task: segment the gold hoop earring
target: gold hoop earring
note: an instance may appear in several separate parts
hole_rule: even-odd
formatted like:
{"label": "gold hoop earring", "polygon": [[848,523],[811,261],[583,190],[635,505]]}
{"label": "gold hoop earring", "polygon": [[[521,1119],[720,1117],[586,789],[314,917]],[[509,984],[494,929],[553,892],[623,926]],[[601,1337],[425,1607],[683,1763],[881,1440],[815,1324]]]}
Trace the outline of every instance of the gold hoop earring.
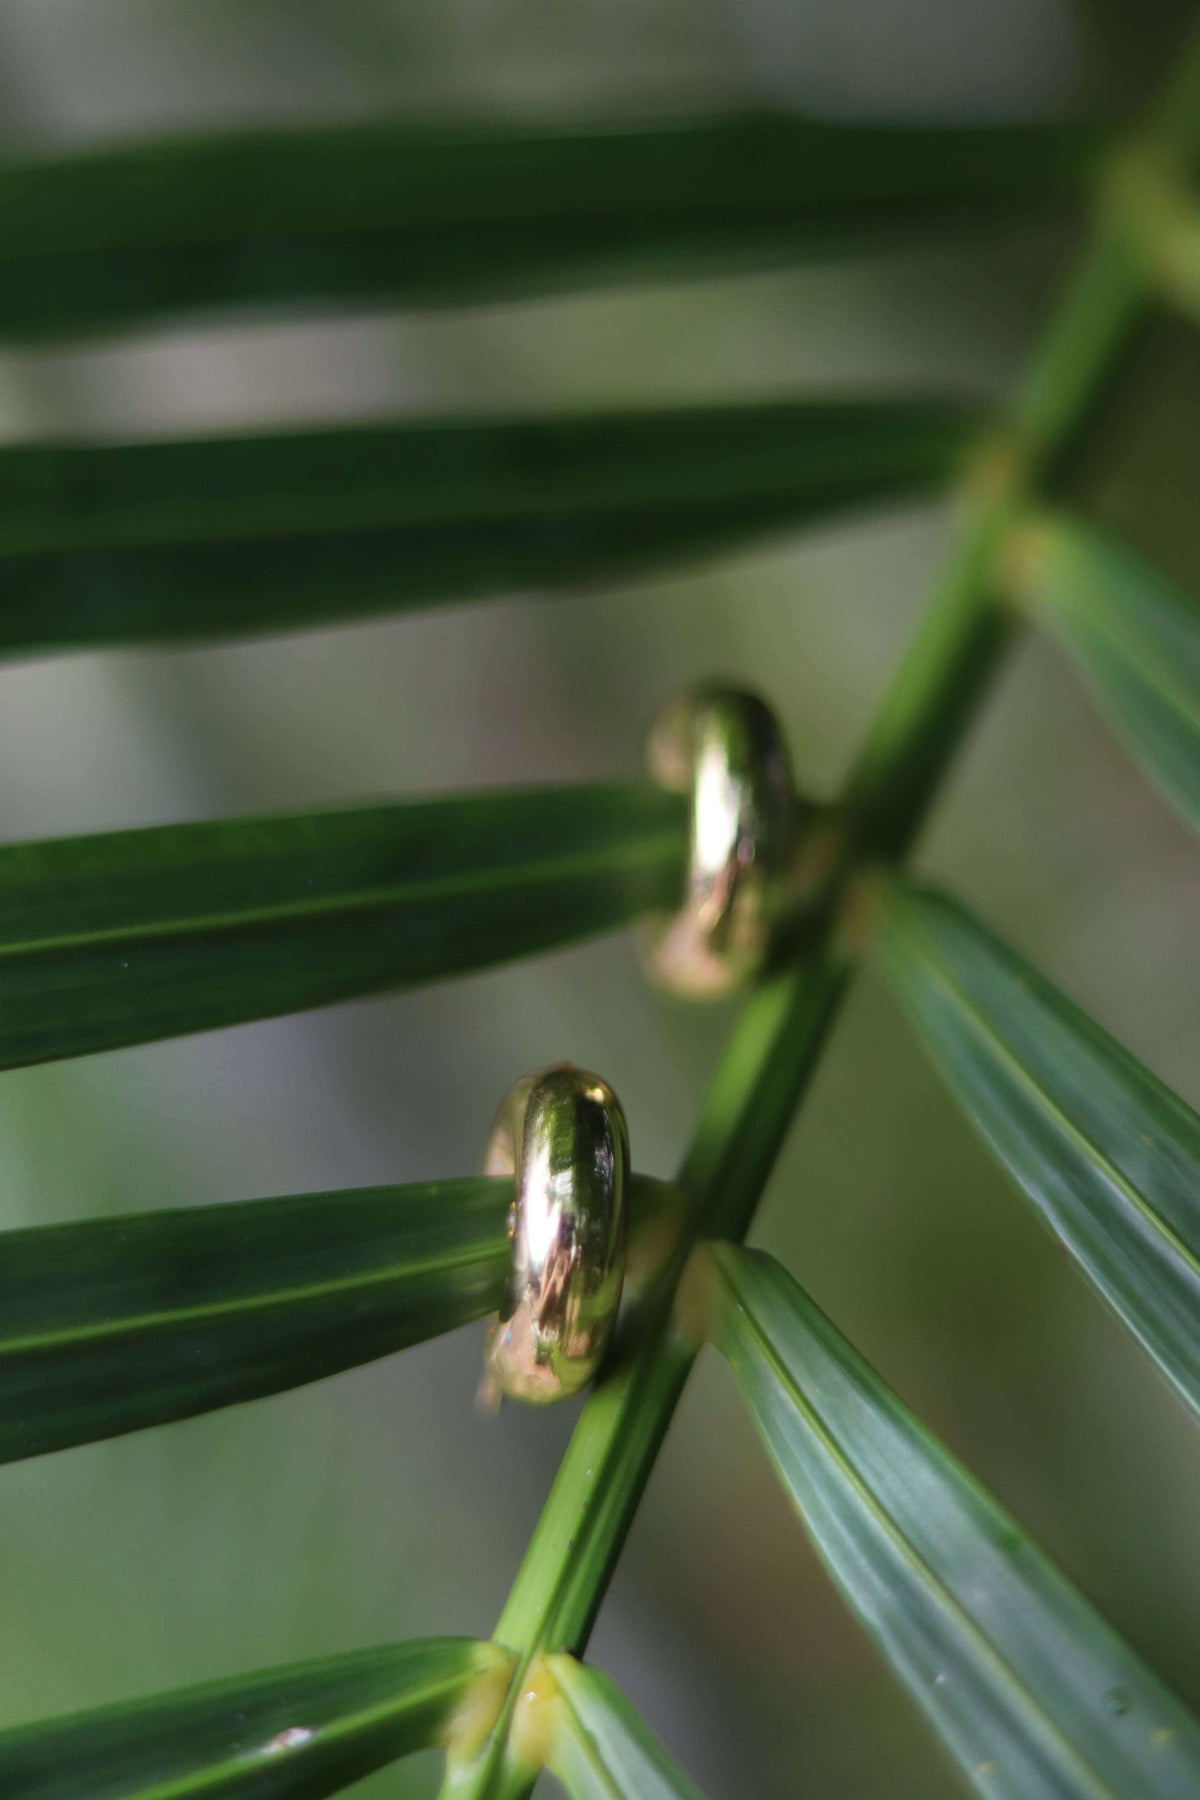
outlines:
{"label": "gold hoop earring", "polygon": [[786,747],[776,716],[758,696],[735,689],[709,685],[673,701],[656,722],[646,749],[650,772],[663,787],[691,795],[689,866],[684,901],[677,914],[643,928],[642,949],[649,974],[661,988],[686,998],[715,998],[730,992],[758,974],[770,958],[789,858],[795,843],[798,811]]}
{"label": "gold hoop earring", "polygon": [[509,1092],[497,1113],[485,1156],[485,1174],[514,1178],[517,1192],[508,1220],[512,1252],[507,1292],[489,1334],[485,1360],[491,1380],[500,1394],[534,1404],[548,1404],[578,1392],[597,1373],[616,1318],[624,1278],[627,1200],[630,1168],[627,1126],[619,1101],[603,1079],[568,1064],[559,1064],[521,1079]]}

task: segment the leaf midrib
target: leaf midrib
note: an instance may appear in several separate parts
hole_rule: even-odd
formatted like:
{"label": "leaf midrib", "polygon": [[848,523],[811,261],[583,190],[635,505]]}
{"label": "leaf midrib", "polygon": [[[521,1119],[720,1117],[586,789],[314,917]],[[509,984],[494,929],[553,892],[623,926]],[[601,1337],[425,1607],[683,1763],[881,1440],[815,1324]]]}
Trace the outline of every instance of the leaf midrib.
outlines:
{"label": "leaf midrib", "polygon": [[587,1763],[603,1792],[614,1800],[630,1800],[629,1796],[618,1786],[597,1746],[595,1736],[582,1717],[569,1686],[557,1683],[558,1698],[570,1716],[572,1738],[578,1751]]}
{"label": "leaf midrib", "polygon": [[[414,1691],[406,1689],[400,1704],[386,1702],[354,1713],[327,1726],[315,1727],[318,1743],[337,1742],[394,1717],[398,1720],[406,1712],[435,1702],[444,1694],[448,1709],[475,1671],[465,1670],[459,1677],[445,1676]],[[250,1773],[251,1758],[260,1751],[225,1760],[192,1774],[187,1774],[130,1791],[126,1800],[182,1800],[216,1789],[229,1780]]]}
{"label": "leaf midrib", "polygon": [[[999,1671],[1000,1681],[1013,1695],[1019,1708],[1046,1724],[1050,1738],[1064,1747],[1069,1761],[1080,1770],[1097,1800],[1123,1800],[1119,1791],[1110,1787],[1052,1717],[1045,1713],[1023,1679],[1012,1670],[1004,1657],[877,1500],[813,1405],[808,1401],[755,1315],[752,1298],[738,1309],[739,1329],[752,1333],[763,1360],[775,1374],[781,1388],[789,1396],[847,1484],[858,1496],[878,1527],[916,1577],[918,1586],[927,1585],[938,1592],[947,1611],[959,1620],[969,1640],[976,1644],[981,1662]],[[735,1272],[731,1275],[724,1259],[713,1259],[716,1269],[736,1300],[739,1291]]]}
{"label": "leaf midrib", "polygon": [[333,920],[366,912],[432,903],[454,897],[470,898],[481,893],[502,893],[528,885],[544,884],[606,871],[619,872],[682,856],[683,835],[663,833],[637,843],[508,866],[501,871],[489,870],[368,887],[360,893],[340,893],[315,899],[299,899],[173,919],[152,920],[134,927],[107,926],[88,931],[66,932],[47,937],[0,941],[0,962],[39,958],[63,951],[133,945],[161,938],[212,936],[262,924],[287,924],[305,920]]}
{"label": "leaf midrib", "polygon": [[[1130,1180],[1074,1121],[1047,1089],[1037,1083],[997,1031],[991,1027],[963,982],[951,972],[948,962],[938,954],[936,941],[928,927],[908,916],[901,919],[898,929],[914,940],[920,953],[923,941],[928,947],[920,959],[927,973],[948,992],[962,1019],[986,1047],[995,1046],[995,1059],[1012,1072],[1019,1087],[1044,1100],[1043,1113],[1060,1125],[1063,1135],[1076,1144],[1111,1181],[1113,1186],[1126,1197],[1132,1207],[1177,1255],[1200,1283],[1200,1260]],[[1080,1197],[1081,1205],[1090,1212],[1087,1202]],[[895,910],[891,920],[896,923]]]}
{"label": "leaf midrib", "polygon": [[0,1360],[116,1337],[134,1337],[149,1331],[199,1324],[237,1314],[248,1315],[384,1288],[406,1278],[418,1279],[429,1274],[453,1274],[466,1267],[481,1266],[489,1255],[497,1258],[502,1271],[505,1251],[503,1235],[498,1233],[494,1249],[481,1238],[445,1256],[396,1263],[368,1273],[342,1277],[332,1281],[278,1289],[238,1299],[202,1303],[173,1311],[136,1313],[121,1319],[100,1321],[93,1325],[0,1339]]}

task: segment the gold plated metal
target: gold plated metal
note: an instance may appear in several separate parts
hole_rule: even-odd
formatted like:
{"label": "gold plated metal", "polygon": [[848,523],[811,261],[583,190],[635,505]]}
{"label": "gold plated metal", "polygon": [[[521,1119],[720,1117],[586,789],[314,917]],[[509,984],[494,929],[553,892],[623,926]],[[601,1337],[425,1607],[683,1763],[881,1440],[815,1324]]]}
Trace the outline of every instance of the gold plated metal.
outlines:
{"label": "gold plated metal", "polygon": [[696,689],[671,704],[654,725],[646,754],[652,776],[664,787],[691,795],[690,855],[685,898],[679,911],[667,920],[656,920],[643,930],[642,945],[649,971],[659,985],[682,997],[702,999],[726,995],[759,973],[769,958],[782,902],[787,866],[795,842],[797,806],[786,748],[776,715],[759,697],[741,690],[713,685]]}
{"label": "gold plated metal", "polygon": [[601,1078],[565,1063],[526,1076],[509,1091],[496,1117],[485,1158],[485,1174],[515,1178],[517,1194],[509,1217],[512,1252],[508,1289],[489,1336],[486,1359],[489,1376],[500,1395],[542,1405],[574,1394],[596,1374],[616,1317],[624,1278],[629,1152],[625,1115],[614,1093]]}

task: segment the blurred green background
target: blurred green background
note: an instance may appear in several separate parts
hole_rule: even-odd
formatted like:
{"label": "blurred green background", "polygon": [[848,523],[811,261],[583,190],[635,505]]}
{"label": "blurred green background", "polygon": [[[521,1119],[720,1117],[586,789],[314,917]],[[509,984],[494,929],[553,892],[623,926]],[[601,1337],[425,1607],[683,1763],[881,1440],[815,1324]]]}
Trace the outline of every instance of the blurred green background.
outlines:
{"label": "blurred green background", "polygon": [[[63,657],[0,670],[0,837],[17,838],[481,785],[631,774],[648,718],[681,683],[716,673],[761,687],[782,713],[805,787],[834,790],[927,594],[952,521],[927,507],[860,521],[593,599],[509,601],[222,650]],[[476,1415],[482,1328],[279,1399],[4,1470],[0,1484],[0,1723],[413,1633],[489,1633],[549,1483],[574,1410]],[[1121,101],[1152,76],[1170,42],[1170,9],[1055,0],[206,0],[0,0],[3,130],[11,150],[209,125],[452,110],[562,119],[764,101],[837,115],[1011,118]],[[865,980],[853,996],[755,1228],[890,1380],[1187,1699],[1200,1703],[1200,1443],[1177,1403],[1059,1256],[961,1120],[881,991]],[[193,328],[106,348],[3,359],[0,424],[5,432],[175,433],[464,407],[476,410],[929,387],[1000,397],[1011,388],[1074,244],[1069,230],[1046,226],[838,266],[417,317]],[[602,1071],[625,1100],[638,1167],[666,1174],[676,1163],[728,1020],[654,998],[620,939],[420,993],[9,1075],[0,1084],[0,1225],[472,1171],[498,1096],[525,1069],[565,1056]],[[824,1577],[764,1462],[722,1369],[703,1361],[651,1485],[592,1647],[712,1796],[950,1796],[957,1780]],[[1116,747],[1047,646],[1029,641],[1016,654],[948,788],[920,857],[1188,1099],[1200,1094],[1196,850]],[[1087,476],[1094,501],[1181,577],[1200,584],[1200,347],[1165,323],[1142,347]],[[432,1792],[432,1757],[375,1777],[356,1791],[379,1800]]]}

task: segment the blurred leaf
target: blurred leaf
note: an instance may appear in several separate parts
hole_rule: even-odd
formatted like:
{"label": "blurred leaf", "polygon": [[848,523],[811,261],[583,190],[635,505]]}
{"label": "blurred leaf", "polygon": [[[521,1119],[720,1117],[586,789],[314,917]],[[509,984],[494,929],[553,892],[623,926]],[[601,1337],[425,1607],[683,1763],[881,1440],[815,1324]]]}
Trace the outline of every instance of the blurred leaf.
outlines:
{"label": "blurred leaf", "polygon": [[471,1684],[504,1671],[508,1658],[496,1646],[459,1639],[431,1639],[309,1662],[205,1685],[0,1733],[0,1791],[11,1800],[204,1800],[321,1800],[399,1757],[440,1742]]}
{"label": "blurred leaf", "polygon": [[825,1562],[855,1611],[981,1794],[1005,1800],[1184,1800],[1200,1791],[1200,1727],[986,1494],[897,1400],[783,1269],[762,1254],[721,1244],[711,1251],[713,1340],[728,1359],[771,1455]]}
{"label": "blurred leaf", "polygon": [[312,814],[177,826],[0,846],[0,1067],[38,1062],[293,1011],[379,990],[412,985],[540,951],[627,923],[643,911],[674,905],[682,885],[686,837],[684,801],[648,785],[551,787]]}
{"label": "blurred leaf", "polygon": [[1047,626],[1075,661],[1095,698],[1131,750],[1184,818],[1200,831],[1200,604],[1174,588],[1128,549],[1077,520],[1057,520],[1032,527],[1016,561],[1019,599]]}
{"label": "blurred leaf", "polygon": [[1200,1411],[1200,1118],[1039,975],[949,899],[917,888],[900,888],[888,895],[877,938],[878,960],[950,1086],[1044,1220],[1190,1404]]}
{"label": "blurred leaf", "polygon": [[547,1765],[576,1800],[700,1800],[698,1791],[681,1772],[628,1701],[608,1677],[568,1656],[556,1655],[545,1660],[555,1687],[555,1727]]}
{"label": "blurred leaf", "polygon": [[352,1190],[158,1212],[9,1232],[0,1236],[0,1462],[111,1436],[290,1388],[393,1352],[483,1316],[499,1304],[509,1261],[505,1216],[513,1194],[511,1182],[477,1178],[411,1186]]}
{"label": "blurred leaf", "polygon": [[298,433],[142,444],[16,444],[0,448],[0,648],[11,650],[144,639],[191,639],[285,628],[487,594],[588,584],[702,553],[866,502],[890,500],[941,485],[976,426],[971,411],[938,401],[782,404],[480,421],[434,421]]}
{"label": "blurred leaf", "polygon": [[34,338],[126,327],[184,310],[256,305],[425,305],[508,297],[606,280],[757,266],[944,225],[1039,209],[1080,191],[1103,145],[1098,133],[1073,127],[857,127],[751,113],[641,130],[590,129],[567,134],[496,124],[368,124],[137,144],[0,169],[0,334]]}

